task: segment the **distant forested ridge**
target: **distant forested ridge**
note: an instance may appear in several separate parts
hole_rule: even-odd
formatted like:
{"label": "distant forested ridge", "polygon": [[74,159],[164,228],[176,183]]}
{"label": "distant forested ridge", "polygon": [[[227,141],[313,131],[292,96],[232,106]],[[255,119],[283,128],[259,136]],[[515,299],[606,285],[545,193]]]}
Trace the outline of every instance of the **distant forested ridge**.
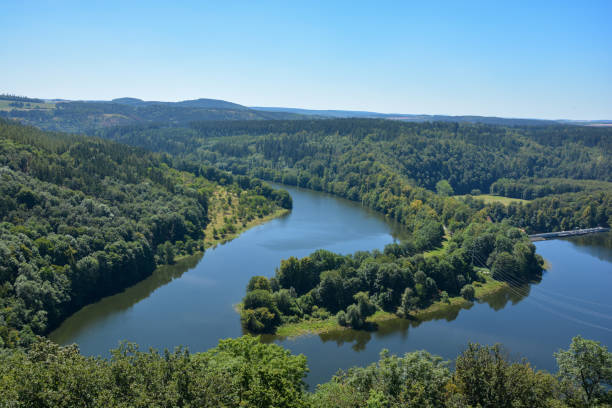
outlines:
{"label": "distant forested ridge", "polygon": [[192,172],[175,170],[167,157],[96,138],[47,132],[0,119],[0,346],[28,345],[34,334],[47,332],[68,315],[86,304],[124,288],[148,276],[158,264],[172,263],[175,256],[191,254],[202,249],[202,241],[208,220],[208,197],[220,184],[240,192],[244,211],[259,215],[260,207],[292,207],[288,193],[274,190],[260,181],[244,176],[236,176],[205,166],[194,167]]}
{"label": "distant forested ridge", "polygon": [[176,160],[185,159],[217,166],[236,174],[245,174],[269,180],[331,193],[358,201],[403,223],[409,203],[415,199],[424,199],[438,214],[442,211],[445,200],[419,188],[436,191],[441,180],[449,185],[445,195],[490,192],[511,197],[541,200],[504,209],[494,205],[481,206],[494,214],[496,219],[506,218],[530,232],[544,232],[561,226],[565,229],[609,225],[612,212],[610,201],[612,174],[612,129],[563,125],[510,127],[476,124],[438,123],[402,123],[386,120],[358,119],[330,119],[293,121],[211,121],[194,123],[189,127],[170,128],[158,125],[113,128],[99,131],[100,136],[125,143],[173,154]]}
{"label": "distant forested ridge", "polygon": [[301,115],[289,113],[256,111],[237,104],[219,100],[203,99],[190,101],[172,102],[143,101],[135,98],[121,98],[111,101],[58,101],[44,106],[30,105],[23,105],[23,102],[44,102],[36,99],[7,96],[6,100],[15,101],[9,106],[13,109],[0,109],[0,117],[17,120],[24,124],[32,125],[47,130],[77,133],[90,133],[97,129],[112,126],[124,125],[162,123],[167,126],[186,125],[192,121],[213,120],[258,120],[281,119],[300,119]]}
{"label": "distant forested ridge", "polygon": [[14,95],[10,94],[0,94],[0,100],[3,100],[16,102],[43,103],[44,101],[40,99],[35,98],[31,98],[23,96]]}

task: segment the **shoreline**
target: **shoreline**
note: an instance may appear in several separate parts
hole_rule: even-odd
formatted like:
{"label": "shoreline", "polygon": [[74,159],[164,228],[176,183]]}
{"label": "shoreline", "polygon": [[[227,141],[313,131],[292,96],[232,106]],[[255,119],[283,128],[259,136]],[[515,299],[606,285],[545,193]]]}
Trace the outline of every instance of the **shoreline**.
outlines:
{"label": "shoreline", "polygon": [[[397,319],[401,319],[419,322],[434,320],[449,312],[453,311],[458,312],[462,309],[466,309],[472,306],[475,301],[484,301],[488,297],[507,289],[509,285],[505,282],[497,281],[487,275],[485,283],[474,282],[473,285],[476,293],[474,301],[470,301],[460,296],[453,297],[449,298],[449,303],[445,303],[437,301],[425,308],[411,312],[410,317],[407,319],[394,313],[379,310],[365,320],[367,322],[376,324]],[[302,336],[323,334],[340,331],[353,330],[352,328],[339,325],[334,315],[324,320],[316,319],[294,323],[283,324],[277,328],[276,333],[265,335],[285,339],[295,339]],[[235,305],[234,309],[239,312],[239,305]]]}
{"label": "shoreline", "polygon": [[209,209],[209,222],[204,230],[203,245],[205,249],[230,241],[237,237],[243,232],[253,227],[290,213],[290,210],[282,208],[276,205],[276,209],[270,213],[260,217],[255,217],[250,220],[246,219],[245,214],[240,214],[239,205],[236,205],[240,200],[239,196],[235,193],[224,187],[220,186],[211,194]]}
{"label": "shoreline", "polygon": [[[243,233],[250,229],[263,224],[274,219],[282,217],[287,215],[292,211],[288,209],[281,208],[261,218],[256,218],[248,222],[245,226],[241,226],[234,232],[218,238],[209,240],[205,237],[204,240],[204,250],[211,248],[215,248],[216,246],[224,244],[238,237]],[[208,231],[208,226],[205,231]]]}
{"label": "shoreline", "polygon": [[[51,334],[59,328],[70,318],[85,308],[122,293],[148,279],[157,272],[161,268],[174,266],[177,263],[191,258],[202,257],[205,253],[207,249],[214,248],[220,244],[224,244],[238,237],[247,230],[288,214],[292,211],[280,207],[273,212],[262,217],[255,218],[243,225],[238,226],[235,232],[223,236],[216,239],[207,240],[209,230],[209,226],[212,232],[213,222],[211,221],[205,230],[205,236],[202,241],[203,248],[192,253],[175,256],[172,264],[160,264],[155,266],[151,273],[136,282],[117,291],[109,294],[84,305],[67,315],[55,325],[49,327],[43,335],[48,338]],[[212,216],[219,216],[228,215],[221,212],[218,212]]]}

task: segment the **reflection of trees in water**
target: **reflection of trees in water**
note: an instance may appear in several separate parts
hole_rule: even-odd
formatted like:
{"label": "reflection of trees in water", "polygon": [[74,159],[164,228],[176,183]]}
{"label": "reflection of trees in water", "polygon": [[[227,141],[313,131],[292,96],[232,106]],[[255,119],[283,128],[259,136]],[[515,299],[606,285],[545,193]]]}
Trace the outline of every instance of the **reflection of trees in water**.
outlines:
{"label": "reflection of trees in water", "polygon": [[53,340],[61,344],[68,338],[74,338],[76,334],[85,330],[92,325],[110,316],[128,309],[135,304],[148,297],[157,289],[180,277],[187,271],[194,268],[202,258],[202,254],[192,256],[181,259],[172,265],[166,265],[159,267],[147,278],[117,294],[104,298],[93,304],[86,306],[65,320],[56,331],[52,332],[50,336]]}
{"label": "reflection of trees in water", "polygon": [[[318,334],[322,342],[327,342],[331,341],[336,342],[339,347],[347,343],[356,343],[351,346],[355,351],[360,351],[365,350],[366,345],[374,336],[379,339],[392,335],[400,334],[402,339],[407,339],[410,328],[416,328],[425,322],[440,320],[444,320],[450,322],[456,319],[461,311],[465,309],[468,310],[474,306],[474,302],[467,302],[460,305],[454,305],[444,309],[435,311],[427,314],[427,316],[420,319],[409,320],[401,318],[391,319],[386,321],[378,322],[375,330],[355,330],[347,329]],[[510,303],[514,305],[525,299],[530,293],[532,283],[537,283],[541,280],[539,280],[520,286],[510,286],[485,297],[478,301],[480,303],[487,303],[493,310],[498,311],[505,307]],[[280,338],[276,336],[263,336],[261,341],[270,342]]]}
{"label": "reflection of trees in water", "polygon": [[493,310],[498,311],[504,308],[510,302],[514,305],[518,303],[527,297],[531,290],[531,284],[526,284],[519,286],[509,285],[509,287],[482,298],[479,303],[487,303]]}
{"label": "reflection of trees in water", "polygon": [[[474,306],[475,302],[466,302],[459,305],[450,305],[446,308],[430,312],[418,319],[412,319],[396,318],[379,322],[368,330],[341,329],[318,335],[322,342],[335,342],[339,347],[347,343],[355,343],[350,347],[357,352],[365,350],[367,344],[373,336],[379,339],[400,333],[401,338],[405,340],[408,336],[410,328],[417,328],[423,323],[431,321],[443,320],[450,322],[456,319],[462,310],[469,310]],[[509,303],[515,305],[527,298],[530,294],[532,285],[540,283],[542,279],[541,274],[528,283],[517,285],[508,283],[508,286],[477,300],[479,304],[486,304],[494,310],[498,311],[506,307]],[[285,340],[287,338],[275,335],[261,335],[261,342],[270,343],[280,340]],[[249,333],[243,329],[243,334]]]}
{"label": "reflection of trees in water", "polygon": [[469,309],[473,307],[474,303],[470,302],[466,302],[459,305],[449,305],[443,309],[433,311],[423,315],[418,319],[414,320],[413,327],[418,327],[421,323],[436,320],[445,320],[448,322],[455,320],[458,316],[460,311],[463,309]]}
{"label": "reflection of trees in water", "polygon": [[345,343],[349,343],[356,342],[350,347],[357,352],[365,350],[366,344],[371,340],[372,336],[372,331],[360,330],[340,330],[332,332],[320,334],[319,336],[322,342],[335,341],[339,347]]}
{"label": "reflection of trees in water", "polygon": [[[153,272],[151,276],[133,286],[118,294],[104,299],[100,303],[106,315],[121,311],[130,307],[144,299],[149,297],[155,290],[170,283],[171,281],[180,277],[187,271],[195,267],[199,262],[203,255],[201,254],[181,259],[172,265],[165,265],[158,268]],[[98,303],[93,305],[97,307]]]}
{"label": "reflection of trees in water", "polygon": [[608,231],[610,232],[590,234],[564,239],[566,241],[570,242],[577,249],[604,261],[612,262],[612,231]]}

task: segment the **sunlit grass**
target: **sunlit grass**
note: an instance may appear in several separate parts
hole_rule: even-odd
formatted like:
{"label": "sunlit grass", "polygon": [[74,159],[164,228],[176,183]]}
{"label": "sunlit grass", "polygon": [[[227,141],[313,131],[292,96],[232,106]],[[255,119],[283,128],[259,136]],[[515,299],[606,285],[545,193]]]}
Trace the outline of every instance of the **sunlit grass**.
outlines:
{"label": "sunlit grass", "polygon": [[[483,200],[486,204],[497,202],[501,203],[505,205],[508,205],[514,202],[521,203],[526,203],[530,200],[519,199],[487,194],[481,194],[479,195],[473,195],[472,198]],[[464,198],[466,195],[456,195],[455,198]]]}

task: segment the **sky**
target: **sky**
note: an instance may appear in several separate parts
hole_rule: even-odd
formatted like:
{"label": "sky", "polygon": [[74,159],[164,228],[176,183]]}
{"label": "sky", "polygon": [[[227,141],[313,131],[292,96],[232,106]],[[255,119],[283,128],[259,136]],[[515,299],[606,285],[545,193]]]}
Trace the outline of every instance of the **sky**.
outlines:
{"label": "sky", "polygon": [[102,100],[131,96],[147,100],[172,101],[201,98],[223,99],[249,106],[277,106],[316,109],[366,110],[386,113],[472,115],[558,119],[612,119],[612,1],[387,1],[153,1],[4,1],[0,15],[0,92],[43,98]]}

